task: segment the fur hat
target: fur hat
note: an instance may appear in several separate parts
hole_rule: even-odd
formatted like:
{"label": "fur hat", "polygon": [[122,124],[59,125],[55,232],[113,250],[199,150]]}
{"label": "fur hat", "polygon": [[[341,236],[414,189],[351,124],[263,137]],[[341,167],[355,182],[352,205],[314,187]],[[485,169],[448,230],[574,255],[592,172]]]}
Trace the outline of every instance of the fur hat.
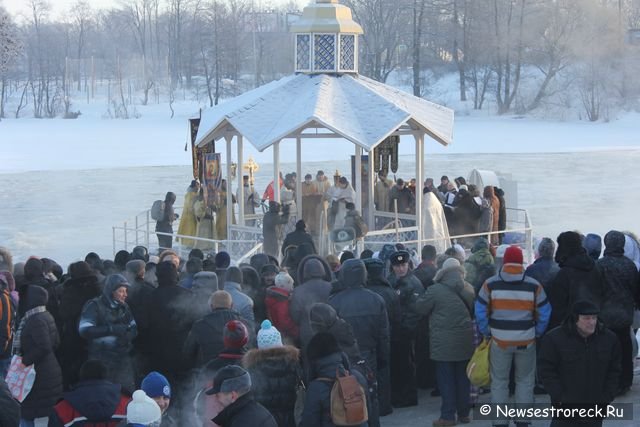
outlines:
{"label": "fur hat", "polygon": [[227,348],[234,349],[232,348],[238,349],[243,347],[247,344],[249,337],[248,330],[244,323],[238,320],[230,320],[225,324],[223,332],[223,339],[224,347]]}
{"label": "fur hat", "polygon": [[204,392],[208,395],[213,395],[222,392],[228,393],[234,391],[241,392],[250,390],[252,384],[250,375],[246,370],[239,366],[235,365],[230,365],[218,370],[213,379],[213,386]]}
{"label": "fur hat", "polygon": [[369,277],[382,277],[384,274],[385,263],[381,260],[373,258],[368,258],[363,260]]}
{"label": "fur hat", "polygon": [[325,332],[321,332],[312,337],[307,346],[307,356],[310,361],[313,361],[341,351],[336,338],[332,334]]}
{"label": "fur hat", "polygon": [[515,245],[512,245],[507,248],[504,254],[503,261],[504,264],[512,263],[513,264],[523,264],[523,254],[521,248]]}
{"label": "fur hat", "polygon": [[396,252],[391,255],[390,260],[391,265],[400,265],[406,263],[408,263],[410,259],[410,254],[406,251],[402,250]]}
{"label": "fur hat", "polygon": [[264,320],[261,325],[261,329],[258,331],[257,338],[257,344],[259,349],[266,349],[275,347],[279,347],[283,346],[280,332],[275,328],[269,320]]}
{"label": "fur hat", "polygon": [[561,265],[571,256],[581,254],[586,252],[582,245],[582,237],[579,233],[572,231],[568,231],[560,234],[557,239],[558,246],[555,257],[556,262]]}
{"label": "fur hat", "polygon": [[148,425],[156,422],[161,419],[161,411],[158,405],[154,400],[147,396],[143,390],[136,390],[133,394],[132,398],[127,407],[127,422],[133,424]]}

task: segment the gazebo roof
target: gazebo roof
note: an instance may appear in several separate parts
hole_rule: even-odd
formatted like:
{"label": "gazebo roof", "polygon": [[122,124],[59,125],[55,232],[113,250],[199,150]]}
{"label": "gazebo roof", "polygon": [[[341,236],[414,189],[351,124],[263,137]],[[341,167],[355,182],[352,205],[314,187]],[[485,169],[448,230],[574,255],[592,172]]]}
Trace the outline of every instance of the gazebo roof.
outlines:
{"label": "gazebo roof", "polygon": [[285,77],[250,91],[203,112],[196,141],[199,146],[224,136],[230,127],[245,138],[258,150],[262,151],[284,138],[293,137],[308,127],[323,127],[369,151],[405,124],[421,130],[443,145],[449,145],[452,141],[454,114],[453,110],[422,99],[400,90],[359,75],[308,74],[298,74]]}

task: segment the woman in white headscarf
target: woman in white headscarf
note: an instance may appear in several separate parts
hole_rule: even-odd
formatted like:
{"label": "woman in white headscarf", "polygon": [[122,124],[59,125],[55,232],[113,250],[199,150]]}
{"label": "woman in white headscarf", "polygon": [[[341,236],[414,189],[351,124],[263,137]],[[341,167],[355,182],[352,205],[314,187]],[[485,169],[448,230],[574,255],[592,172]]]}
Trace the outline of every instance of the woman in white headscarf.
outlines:
{"label": "woman in white headscarf", "polygon": [[438,254],[443,254],[450,245],[450,237],[447,222],[442,205],[437,196],[431,192],[427,187],[423,191],[422,227],[423,237],[426,244],[430,244],[434,246]]}

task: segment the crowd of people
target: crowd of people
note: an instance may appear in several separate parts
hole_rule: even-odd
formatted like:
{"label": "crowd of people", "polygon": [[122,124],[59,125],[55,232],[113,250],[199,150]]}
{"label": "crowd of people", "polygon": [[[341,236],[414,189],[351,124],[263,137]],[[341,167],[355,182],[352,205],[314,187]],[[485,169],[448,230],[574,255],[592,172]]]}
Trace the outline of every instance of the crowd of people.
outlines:
{"label": "crowd of people", "polygon": [[[321,219],[325,213],[327,231],[349,228],[354,230],[354,239],[362,239],[368,232],[368,226],[363,218],[368,214],[367,191],[363,192],[362,213],[356,209],[356,193],[347,178],[336,171],[332,185],[323,171],[318,170],[315,177],[308,173],[300,183],[295,171],[279,177],[280,201],[275,201],[274,182],[269,183],[262,196],[257,193],[248,175],[243,177],[243,191],[237,190],[231,199],[234,204],[242,198],[244,202],[244,214],[248,217],[247,225],[252,226],[256,224],[258,210],[262,205],[269,206],[262,219],[262,229],[265,253],[277,257],[280,247],[284,257],[287,246],[282,245],[287,235],[297,230],[298,221],[304,221],[305,231],[316,240],[324,223]],[[497,245],[503,242],[507,222],[504,191],[498,187],[486,186],[482,189],[467,183],[462,176],[451,182],[447,176],[441,176],[440,186],[435,186],[432,178],[426,178],[423,187],[423,224],[425,238],[444,252],[450,236],[486,233],[491,243]],[[215,191],[215,197],[205,197],[204,190],[197,180],[193,180],[187,190],[177,232],[181,243],[184,247],[211,250],[211,243],[204,240],[193,239],[188,236],[206,239],[226,240],[227,210],[226,181],[222,182],[221,188]],[[386,171],[380,170],[374,185],[374,208],[380,214],[370,226],[379,229],[392,222],[396,214],[416,215],[416,180],[389,179]],[[173,222],[179,219],[173,208],[176,198],[174,193],[168,191],[164,203],[164,210],[156,225],[156,231],[167,234],[158,234],[160,248],[170,249],[172,245]],[[302,205],[299,218],[296,204],[296,192],[300,190]],[[470,246],[476,239],[460,239],[461,245]],[[232,223],[236,223],[235,213],[232,209]]]}
{"label": "crowd of people", "polygon": [[[91,253],[65,270],[52,259],[34,257],[16,263],[7,249],[0,249],[0,375],[3,379],[14,354],[22,357],[23,364],[35,366],[36,380],[23,402],[13,400],[3,381],[0,385],[0,426],[10,426],[141,425],[182,426],[333,426],[332,387],[341,376],[352,375],[365,392],[368,420],[362,426],[379,426],[381,418],[400,408],[418,405],[418,388],[433,388],[432,395],[441,397],[441,412],[432,424],[437,427],[470,423],[471,408],[480,393],[491,392],[491,403],[506,403],[514,393],[517,405],[534,401],[534,393],[549,393],[552,403],[566,407],[607,403],[630,389],[633,379],[633,315],[640,305],[640,246],[633,234],[610,230],[603,238],[570,231],[539,241],[536,261],[526,267],[520,246],[496,246],[483,237],[476,240],[469,254],[457,243],[440,254],[432,244],[422,247],[420,259],[414,259],[402,244],[386,245],[378,252],[321,257],[311,249],[292,269],[266,254],[255,254],[248,263],[233,266],[227,252],[212,254],[194,248],[185,261],[169,249],[154,257],[143,247],[118,252],[112,261]],[[490,337],[490,389],[472,388],[466,374],[467,363],[481,339]],[[572,419],[555,419],[552,426],[574,425]],[[517,427],[528,426],[530,419],[513,419]],[[494,420],[494,426],[507,426],[511,419]],[[589,425],[598,426],[602,420],[591,420]]]}

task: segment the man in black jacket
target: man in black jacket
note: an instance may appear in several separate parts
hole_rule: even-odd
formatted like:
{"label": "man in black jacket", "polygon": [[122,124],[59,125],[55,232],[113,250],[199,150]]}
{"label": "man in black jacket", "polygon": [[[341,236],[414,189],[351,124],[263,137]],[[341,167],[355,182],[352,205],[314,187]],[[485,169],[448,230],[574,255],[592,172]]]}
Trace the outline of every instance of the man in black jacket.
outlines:
{"label": "man in black jacket", "polygon": [[284,257],[285,251],[288,247],[292,246],[299,247],[306,243],[313,249],[313,254],[317,253],[313,240],[312,236],[306,231],[306,225],[305,221],[301,219],[296,222],[295,226],[295,230],[287,234],[284,240],[282,245],[281,252]]}
{"label": "man in black jacket", "polygon": [[549,298],[552,308],[552,312],[549,325],[549,329],[561,324],[567,315],[569,309],[575,301],[588,300],[600,308],[604,297],[604,285],[601,272],[593,260],[587,254],[582,245],[582,238],[578,233],[571,231],[560,233],[557,239],[558,246],[555,257],[560,269],[551,283]]}
{"label": "man in black jacket", "polygon": [[[555,407],[566,408],[589,408],[596,404],[603,406],[613,401],[617,392],[621,369],[620,364],[621,356],[620,345],[615,334],[606,328],[598,319],[599,308],[592,302],[584,300],[573,304],[572,313],[562,325],[547,333],[543,340],[538,359],[538,370],[542,381]],[[600,427],[603,419],[554,419],[550,427],[566,427],[576,425],[583,427]]]}
{"label": "man in black jacket", "polygon": [[597,261],[597,265],[601,272],[604,280],[604,296],[600,316],[605,326],[615,333],[620,342],[622,355],[621,366],[622,370],[619,387],[619,394],[624,394],[632,386],[633,376],[632,337],[630,331],[633,320],[636,303],[634,299],[637,295],[638,277],[638,272],[633,261],[624,256],[625,235],[618,231],[612,230],[605,235],[604,240],[605,246],[604,257]]}
{"label": "man in black jacket", "polygon": [[[381,296],[385,302],[389,324],[389,335],[393,334],[394,329],[398,327],[400,316],[400,305],[398,295],[384,276],[384,262],[376,258],[369,258],[364,261],[367,271],[367,277],[366,288]],[[390,366],[390,365],[378,368],[377,374],[378,386],[378,397],[381,416],[390,414],[393,410],[391,406]]]}
{"label": "man in black jacket", "polygon": [[[367,272],[363,261],[358,259],[349,259],[342,266],[339,272],[339,291],[329,298],[329,303],[336,311],[339,316],[352,326],[362,356],[366,361],[372,372],[376,373],[378,369],[386,368],[389,364],[390,337],[388,317],[384,300],[377,294],[365,288],[367,277]],[[369,413],[369,425],[374,426],[379,425],[377,400],[377,395],[371,395],[372,407]]]}
{"label": "man in black jacket", "polygon": [[217,291],[212,294],[209,300],[211,312],[203,318],[195,322],[188,335],[184,345],[184,354],[194,367],[201,367],[214,358],[224,349],[223,332],[228,321],[233,320],[241,320],[240,314],[236,311],[232,309],[232,299],[230,294],[225,291]]}
{"label": "man in black jacket", "polygon": [[266,408],[255,401],[251,393],[251,379],[249,373],[239,366],[228,366],[219,370],[213,378],[213,386],[205,392],[208,395],[214,395],[221,406],[224,408],[212,421],[216,424],[222,427],[245,427],[249,426],[272,427],[277,427],[276,421]]}
{"label": "man in black jacket", "polygon": [[392,405],[398,408],[417,405],[417,399],[415,355],[414,349],[417,326],[422,316],[415,312],[414,306],[418,297],[424,293],[424,289],[420,281],[414,276],[409,267],[410,254],[405,251],[396,251],[390,258],[391,267],[393,271],[389,277],[389,281],[398,295],[400,304],[401,313],[398,326],[392,334],[391,371]]}

